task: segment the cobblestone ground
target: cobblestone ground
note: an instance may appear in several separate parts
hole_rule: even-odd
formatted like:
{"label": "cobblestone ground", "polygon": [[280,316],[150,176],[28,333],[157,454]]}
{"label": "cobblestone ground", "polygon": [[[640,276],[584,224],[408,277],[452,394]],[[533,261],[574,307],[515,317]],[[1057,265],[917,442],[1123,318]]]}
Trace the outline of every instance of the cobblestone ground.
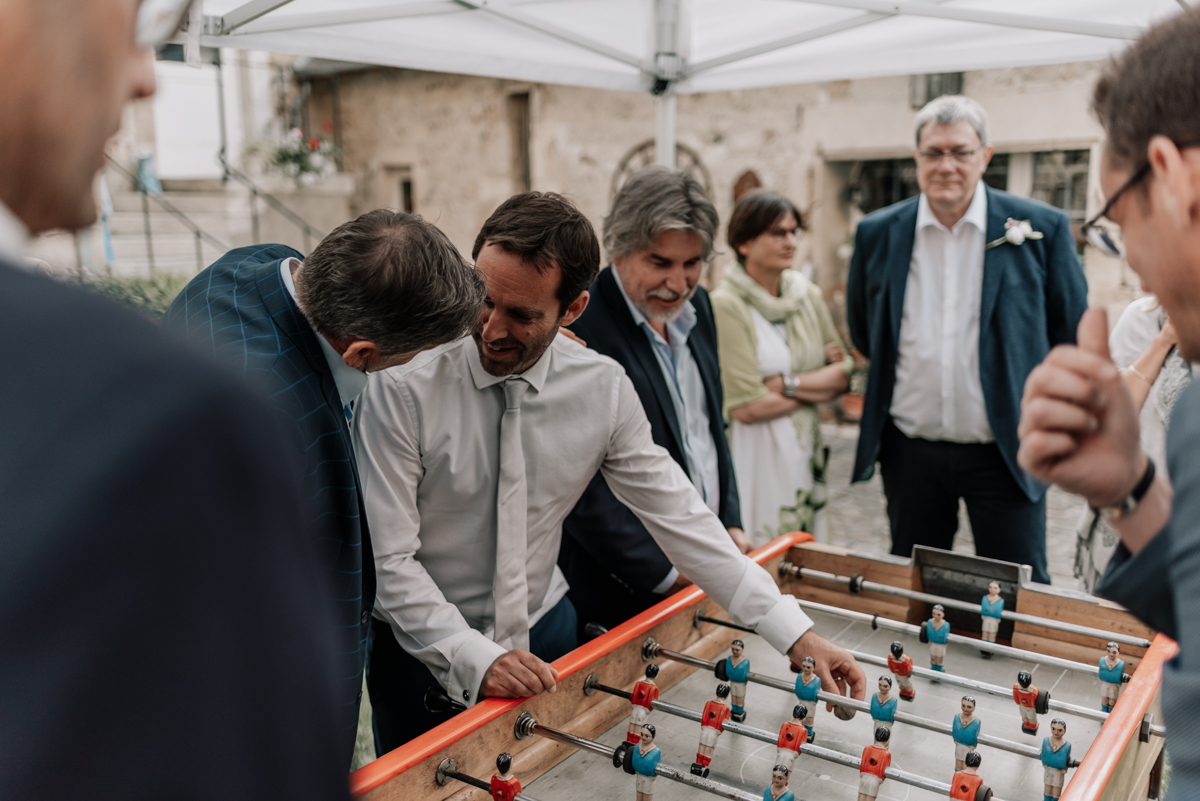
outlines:
{"label": "cobblestone ground", "polygon": [[[869,553],[887,553],[891,548],[882,483],[878,473],[868,482],[851,485],[850,481],[858,435],[858,425],[827,423],[822,428],[826,443],[830,446],[829,485],[830,512],[829,525],[831,544]],[[1048,566],[1053,585],[1069,589],[1080,589],[1080,583],[1073,575],[1076,530],[1084,500],[1051,487],[1048,495],[1047,544]],[[973,541],[965,507],[960,507],[960,523],[953,550],[966,553],[974,553]]]}

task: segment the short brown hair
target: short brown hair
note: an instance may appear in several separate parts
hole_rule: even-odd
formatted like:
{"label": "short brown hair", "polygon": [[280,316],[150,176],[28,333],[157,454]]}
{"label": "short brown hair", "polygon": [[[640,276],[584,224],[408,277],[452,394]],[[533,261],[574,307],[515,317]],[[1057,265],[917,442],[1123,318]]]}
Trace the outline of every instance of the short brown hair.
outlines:
{"label": "short brown hair", "polygon": [[756,190],[746,195],[736,204],[729,221],[727,229],[727,242],[733,250],[739,263],[744,263],[744,257],[736,250],[740,245],[751,241],[771,229],[773,225],[788,213],[793,215],[801,229],[806,229],[806,220],[798,208],[788,199],[780,194],[763,190]]}
{"label": "short brown hair", "polygon": [[364,340],[373,342],[386,358],[457,340],[477,321],[485,292],[482,278],[439,229],[416,215],[382,209],[372,211],[342,225],[325,237],[305,260],[296,278],[296,289],[302,311],[316,329],[333,340]]}
{"label": "short brown hair", "polygon": [[1107,151],[1119,165],[1135,170],[1146,160],[1149,142],[1156,135],[1164,135],[1180,146],[1200,145],[1200,10],[1190,10],[1179,14],[1152,27],[1130,48],[1111,62],[1095,87],[1091,108],[1108,135]]}
{"label": "short brown hair", "polygon": [[600,265],[600,249],[594,228],[588,219],[566,198],[556,193],[528,192],[510,197],[494,211],[479,232],[472,251],[472,258],[476,259],[486,243],[495,244],[532,265],[542,275],[558,264],[562,273],[556,294],[562,313],[589,286],[598,274]]}

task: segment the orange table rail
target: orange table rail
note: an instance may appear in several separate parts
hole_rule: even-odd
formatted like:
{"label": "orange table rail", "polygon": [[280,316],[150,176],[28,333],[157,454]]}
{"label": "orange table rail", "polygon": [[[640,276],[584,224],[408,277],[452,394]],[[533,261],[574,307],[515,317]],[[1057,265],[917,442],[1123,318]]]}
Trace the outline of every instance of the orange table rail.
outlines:
{"label": "orange table rail", "polygon": [[[416,739],[351,774],[350,783],[352,795],[358,797],[377,789],[401,774],[458,742],[465,736],[499,719],[531,699],[486,699]],[[676,617],[681,612],[707,596],[698,588],[693,587],[673,595],[601,636],[569,653],[552,663],[559,674],[560,686],[574,675],[590,667],[599,658],[643,637],[653,628]],[[814,540],[810,533],[794,532],[775,539],[750,553],[750,557],[761,565],[781,557],[795,545]]]}

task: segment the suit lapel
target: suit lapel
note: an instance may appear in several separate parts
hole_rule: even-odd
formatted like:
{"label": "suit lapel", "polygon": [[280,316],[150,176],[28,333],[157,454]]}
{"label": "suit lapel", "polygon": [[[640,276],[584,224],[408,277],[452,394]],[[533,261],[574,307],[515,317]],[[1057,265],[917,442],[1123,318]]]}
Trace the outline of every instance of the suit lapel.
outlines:
{"label": "suit lapel", "polygon": [[887,272],[887,293],[890,316],[889,320],[893,343],[898,347],[908,274],[910,269],[915,238],[915,230],[917,215],[917,204],[913,203],[910,208],[897,216],[890,225],[888,242],[890,255]]}
{"label": "suit lapel", "polygon": [[615,268],[611,266],[600,273],[599,282],[603,297],[616,323],[616,328],[625,339],[643,373],[647,376],[664,419],[667,421],[678,453],[683,454],[681,429],[670,394],[657,359],[644,332],[634,319],[612,273]]}
{"label": "suit lapel", "polygon": [[[1009,246],[1002,246],[989,250],[985,250],[981,292],[980,325],[981,336],[987,329],[986,325],[996,307],[1001,280],[1008,256],[1013,248]],[[997,193],[985,187],[987,202],[987,229],[984,242],[990,242],[1003,237],[1005,233],[1005,223],[1008,217],[1008,210],[1001,196]]]}

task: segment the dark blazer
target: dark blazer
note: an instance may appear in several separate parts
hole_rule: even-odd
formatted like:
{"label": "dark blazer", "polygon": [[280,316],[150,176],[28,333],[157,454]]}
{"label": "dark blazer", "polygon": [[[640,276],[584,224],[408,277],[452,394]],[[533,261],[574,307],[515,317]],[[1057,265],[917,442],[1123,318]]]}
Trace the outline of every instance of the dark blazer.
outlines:
{"label": "dark blazer", "polygon": [[257,386],[290,425],[307,495],[315,501],[324,565],[333,584],[337,601],[335,616],[343,637],[338,651],[344,658],[341,733],[346,766],[350,764],[355,740],[370,617],[375,597],[374,567],[359,481],[345,413],[331,372],[314,332],[287,291],[280,274],[281,260],[302,255],[283,245],[262,245],[235,249],[196,276],[170,306],[163,323],[181,332],[218,360],[231,365]]}
{"label": "dark blazer", "polygon": [[[1016,462],[1020,402],[1026,378],[1056,344],[1074,343],[1077,325],[1087,304],[1087,285],[1066,214],[1046,204],[987,188],[987,242],[1004,237],[1006,219],[1029,220],[1034,230],[1044,232],[1044,238],[1015,246],[1006,243],[985,252],[982,286],[979,352],[981,380],[989,421],[999,449],[1018,484],[1033,502],[1041,498],[1046,487],[1023,471]],[[854,345],[870,362],[853,481],[863,481],[873,476],[883,430],[890,418],[901,321],[914,241],[919,198],[914,197],[870,214],[859,222],[847,285],[847,322]]]}
{"label": "dark blazer", "polygon": [[1122,604],[1147,625],[1178,641],[1179,654],[1164,666],[1162,686],[1164,723],[1171,731],[1173,772],[1171,798],[1200,799],[1200,668],[1196,659],[1200,651],[1200,383],[1195,382],[1183,392],[1173,410],[1167,436],[1167,465],[1156,465],[1160,471],[1167,467],[1174,490],[1171,519],[1166,527],[1135,556],[1120,544],[1097,588],[1097,594]]}
{"label": "dark blazer", "polygon": [[[615,498],[601,474],[597,474],[563,525],[563,537],[559,562],[572,589],[572,599],[581,610],[581,624],[607,621],[582,619],[589,604],[580,596],[603,597],[611,591],[625,596],[620,603],[612,599],[618,616],[642,610],[661,598],[649,592],[667,576],[672,564],[636,516]],[[591,297],[585,312],[569,327],[593,349],[620,362],[634,385],[650,423],[654,442],[666,449],[673,459],[688,473],[680,426],[664,377],[646,335],[635,323],[611,269],[603,270],[590,288]],[[706,391],[710,429],[716,445],[721,498],[719,518],[726,527],[741,527],[739,498],[726,436],[714,317],[707,292],[699,287],[692,299],[698,320],[687,341],[698,368]],[[621,622],[608,615],[607,623]]]}
{"label": "dark blazer", "polygon": [[0,264],[0,460],[0,799],[176,799],[347,798],[346,767],[335,728],[340,671],[328,589],[319,571],[312,525],[285,433],[271,410],[234,375],[198,356],[159,326],[94,295]]}

